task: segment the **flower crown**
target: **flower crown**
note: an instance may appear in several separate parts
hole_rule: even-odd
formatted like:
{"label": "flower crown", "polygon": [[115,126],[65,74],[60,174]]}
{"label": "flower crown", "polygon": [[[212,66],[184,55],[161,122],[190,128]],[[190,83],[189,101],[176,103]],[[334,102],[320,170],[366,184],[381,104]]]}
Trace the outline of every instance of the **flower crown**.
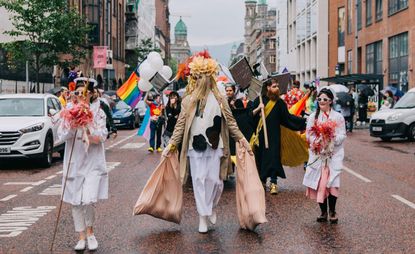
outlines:
{"label": "flower crown", "polygon": [[191,78],[196,78],[199,76],[205,75],[210,76],[215,75],[218,71],[218,65],[216,61],[211,58],[206,58],[202,56],[197,56],[193,58],[192,62],[189,63],[190,74]]}

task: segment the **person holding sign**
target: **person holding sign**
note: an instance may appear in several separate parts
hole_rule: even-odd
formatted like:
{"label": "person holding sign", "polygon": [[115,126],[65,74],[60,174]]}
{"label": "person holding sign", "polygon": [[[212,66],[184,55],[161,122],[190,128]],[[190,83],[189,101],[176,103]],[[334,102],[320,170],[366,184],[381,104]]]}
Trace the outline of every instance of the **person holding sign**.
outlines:
{"label": "person holding sign", "polygon": [[[268,177],[271,177],[270,194],[278,194],[277,177],[286,178],[286,176],[281,161],[281,125],[295,131],[305,130],[306,126],[306,120],[304,119],[290,114],[285,103],[280,97],[279,85],[277,80],[270,79],[264,82],[262,89],[262,104],[260,97],[256,98],[253,104],[252,117],[254,117],[255,126],[257,126],[256,131],[253,135],[250,141],[251,145],[254,149],[257,166],[261,180],[265,186],[265,184]],[[265,117],[265,124],[268,128],[265,130],[263,121],[259,113],[263,109]],[[268,149],[265,140],[265,134],[268,138]]]}

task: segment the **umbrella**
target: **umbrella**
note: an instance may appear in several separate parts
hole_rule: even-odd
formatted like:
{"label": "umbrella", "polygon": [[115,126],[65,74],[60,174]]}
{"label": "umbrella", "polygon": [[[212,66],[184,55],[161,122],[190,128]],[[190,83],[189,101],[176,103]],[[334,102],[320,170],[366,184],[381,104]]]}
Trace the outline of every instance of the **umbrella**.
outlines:
{"label": "umbrella", "polygon": [[390,85],[388,86],[383,90],[381,91],[384,93],[389,90],[390,91],[391,91],[393,95],[398,97],[402,97],[404,94],[401,90],[393,86]]}
{"label": "umbrella", "polygon": [[55,95],[59,93],[64,88],[60,87],[55,87],[47,91],[47,93]]}
{"label": "umbrella", "polygon": [[369,87],[371,86],[363,85],[359,85],[358,88],[361,92],[363,95],[368,97],[373,96],[375,95],[374,91]]}
{"label": "umbrella", "polygon": [[349,90],[350,89],[345,86],[340,84],[332,84],[334,85],[330,85],[326,88],[328,88],[334,93],[346,92],[346,94]]}
{"label": "umbrella", "polygon": [[348,106],[352,105],[353,101],[354,101],[352,96],[348,93],[344,92],[339,92],[341,93],[336,93],[337,101],[337,103],[341,105],[342,106]]}

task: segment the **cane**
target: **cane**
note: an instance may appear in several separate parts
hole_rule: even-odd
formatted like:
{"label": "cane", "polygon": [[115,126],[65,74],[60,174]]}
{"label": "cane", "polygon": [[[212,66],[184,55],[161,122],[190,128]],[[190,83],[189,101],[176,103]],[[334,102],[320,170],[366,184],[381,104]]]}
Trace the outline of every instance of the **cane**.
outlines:
{"label": "cane", "polygon": [[[268,141],[267,127],[266,123],[266,119],[265,115],[264,110],[265,109],[261,108],[261,114],[263,125],[264,136],[265,144],[265,148],[267,149],[269,148]],[[263,95],[259,94],[259,99],[261,104],[263,104],[263,101],[262,96]]]}
{"label": "cane", "polygon": [[63,197],[65,192],[67,180],[68,178],[70,167],[73,151],[75,144],[77,134],[78,130],[76,130],[75,133],[73,141],[73,144],[71,148],[70,155],[67,168],[67,172],[65,178],[62,195],[61,198],[59,207],[58,211],[57,220],[56,220],[54,232],[52,241],[50,249],[51,253],[53,253],[53,249],[54,243],[56,237],[57,231],[58,226],[61,213],[61,211],[63,203]]}

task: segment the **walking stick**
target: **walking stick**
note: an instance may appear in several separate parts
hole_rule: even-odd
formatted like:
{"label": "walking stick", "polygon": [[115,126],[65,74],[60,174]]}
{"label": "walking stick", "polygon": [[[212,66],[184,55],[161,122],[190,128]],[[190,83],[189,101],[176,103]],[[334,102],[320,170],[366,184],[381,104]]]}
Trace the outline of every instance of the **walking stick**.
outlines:
{"label": "walking stick", "polygon": [[67,180],[68,178],[72,156],[78,130],[76,130],[75,133],[73,141],[73,144],[70,153],[70,155],[67,168],[67,172],[65,178],[62,195],[61,198],[59,207],[58,211],[57,220],[56,220],[54,232],[52,241],[50,249],[51,253],[53,252],[53,248],[55,239],[56,238],[57,230],[61,213],[61,211],[63,203],[63,197],[65,192]]}
{"label": "walking stick", "polygon": [[[261,115],[263,124],[264,136],[265,144],[265,148],[267,149],[269,148],[268,139],[267,129],[265,113],[264,114],[264,110],[265,109],[261,108]],[[263,95],[259,94],[259,99],[261,104],[263,104],[263,101],[262,96]]]}

